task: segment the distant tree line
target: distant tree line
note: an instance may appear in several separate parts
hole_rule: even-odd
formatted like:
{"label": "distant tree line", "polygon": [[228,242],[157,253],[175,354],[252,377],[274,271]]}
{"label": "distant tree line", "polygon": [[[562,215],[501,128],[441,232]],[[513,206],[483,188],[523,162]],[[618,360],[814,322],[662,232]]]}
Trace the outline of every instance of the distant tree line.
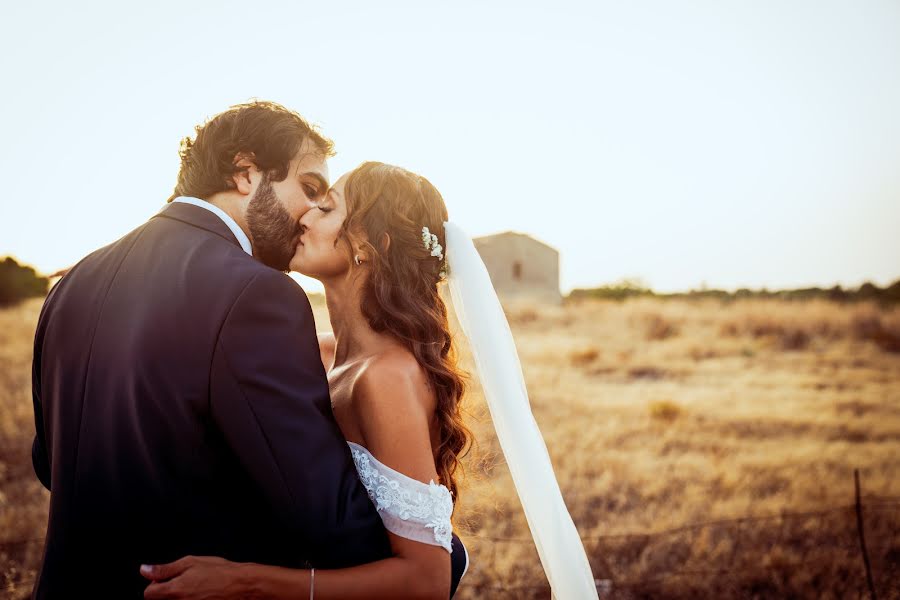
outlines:
{"label": "distant tree line", "polygon": [[6,257],[0,264],[0,306],[9,306],[27,298],[44,296],[48,293],[49,278],[38,275],[32,267],[18,264],[12,257]]}
{"label": "distant tree line", "polygon": [[868,300],[891,305],[900,303],[900,279],[883,288],[869,282],[863,284],[857,288],[842,288],[839,284],[829,288],[814,287],[784,290],[772,290],[764,289],[754,290],[742,288],[732,292],[715,289],[703,289],[672,293],[658,293],[647,287],[638,279],[624,279],[619,282],[594,288],[574,289],[568,296],[568,300],[597,299],[622,300],[634,297],[679,298],[713,298],[727,301],[745,298],[770,298],[794,300],[803,300],[820,298],[841,302],[848,302]]}

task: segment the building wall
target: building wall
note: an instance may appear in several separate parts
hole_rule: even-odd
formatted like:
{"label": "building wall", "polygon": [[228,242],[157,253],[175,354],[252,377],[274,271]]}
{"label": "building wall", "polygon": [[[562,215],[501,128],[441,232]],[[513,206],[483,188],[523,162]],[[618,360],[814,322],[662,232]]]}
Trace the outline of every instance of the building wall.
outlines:
{"label": "building wall", "polygon": [[559,286],[559,253],[554,249],[524,234],[512,233],[504,233],[475,239],[474,242],[490,274],[494,286],[501,299],[509,300],[520,299],[531,299],[545,302],[558,303],[562,301]]}

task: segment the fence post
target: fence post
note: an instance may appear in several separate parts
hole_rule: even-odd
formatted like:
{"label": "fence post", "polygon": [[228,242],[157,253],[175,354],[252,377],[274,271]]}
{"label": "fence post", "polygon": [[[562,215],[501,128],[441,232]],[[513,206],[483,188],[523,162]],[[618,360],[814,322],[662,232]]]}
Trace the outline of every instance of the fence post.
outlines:
{"label": "fence post", "polygon": [[877,600],[869,559],[866,548],[864,534],[861,499],[859,473],[858,469],[854,469],[855,491],[857,524],[860,542],[860,545],[865,567],[867,582],[870,594],[871,600]]}

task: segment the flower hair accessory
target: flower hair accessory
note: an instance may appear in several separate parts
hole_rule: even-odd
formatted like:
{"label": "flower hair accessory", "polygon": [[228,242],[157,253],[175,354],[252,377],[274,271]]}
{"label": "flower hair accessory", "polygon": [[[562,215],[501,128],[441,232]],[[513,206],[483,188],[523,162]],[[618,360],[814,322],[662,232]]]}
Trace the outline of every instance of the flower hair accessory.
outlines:
{"label": "flower hair accessory", "polygon": [[443,261],[443,248],[440,244],[436,235],[430,232],[429,228],[427,226],[422,228],[422,239],[425,249],[431,251],[431,256],[437,257],[439,261]]}
{"label": "flower hair accessory", "polygon": [[435,257],[442,263],[439,276],[442,280],[447,277],[447,266],[444,262],[443,248],[440,244],[436,235],[430,232],[429,228],[427,226],[422,228],[422,239],[425,249],[430,251],[431,256]]}

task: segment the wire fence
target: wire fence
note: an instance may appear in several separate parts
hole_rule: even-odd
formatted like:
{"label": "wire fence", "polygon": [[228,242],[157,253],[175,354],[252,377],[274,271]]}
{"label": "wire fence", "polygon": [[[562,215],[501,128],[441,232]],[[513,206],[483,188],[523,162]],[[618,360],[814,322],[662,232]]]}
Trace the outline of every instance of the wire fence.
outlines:
{"label": "wire fence", "polygon": [[[900,496],[861,495],[857,477],[855,501],[815,511],[787,512],[697,522],[658,531],[582,536],[600,597],[614,599],[673,598],[784,598],[900,598]],[[486,536],[474,534],[463,536],[473,562],[461,584],[456,598],[550,598],[550,590],[531,537]],[[38,536],[0,542],[0,556],[40,552],[44,539]]]}
{"label": "wire fence", "polygon": [[[621,599],[666,598],[900,598],[900,496],[861,495],[856,473],[854,501],[815,511],[791,512],[705,521],[653,532],[581,536],[594,574],[599,597]],[[457,598],[550,598],[550,591],[532,538],[470,535],[464,538],[473,562],[460,587]]]}

